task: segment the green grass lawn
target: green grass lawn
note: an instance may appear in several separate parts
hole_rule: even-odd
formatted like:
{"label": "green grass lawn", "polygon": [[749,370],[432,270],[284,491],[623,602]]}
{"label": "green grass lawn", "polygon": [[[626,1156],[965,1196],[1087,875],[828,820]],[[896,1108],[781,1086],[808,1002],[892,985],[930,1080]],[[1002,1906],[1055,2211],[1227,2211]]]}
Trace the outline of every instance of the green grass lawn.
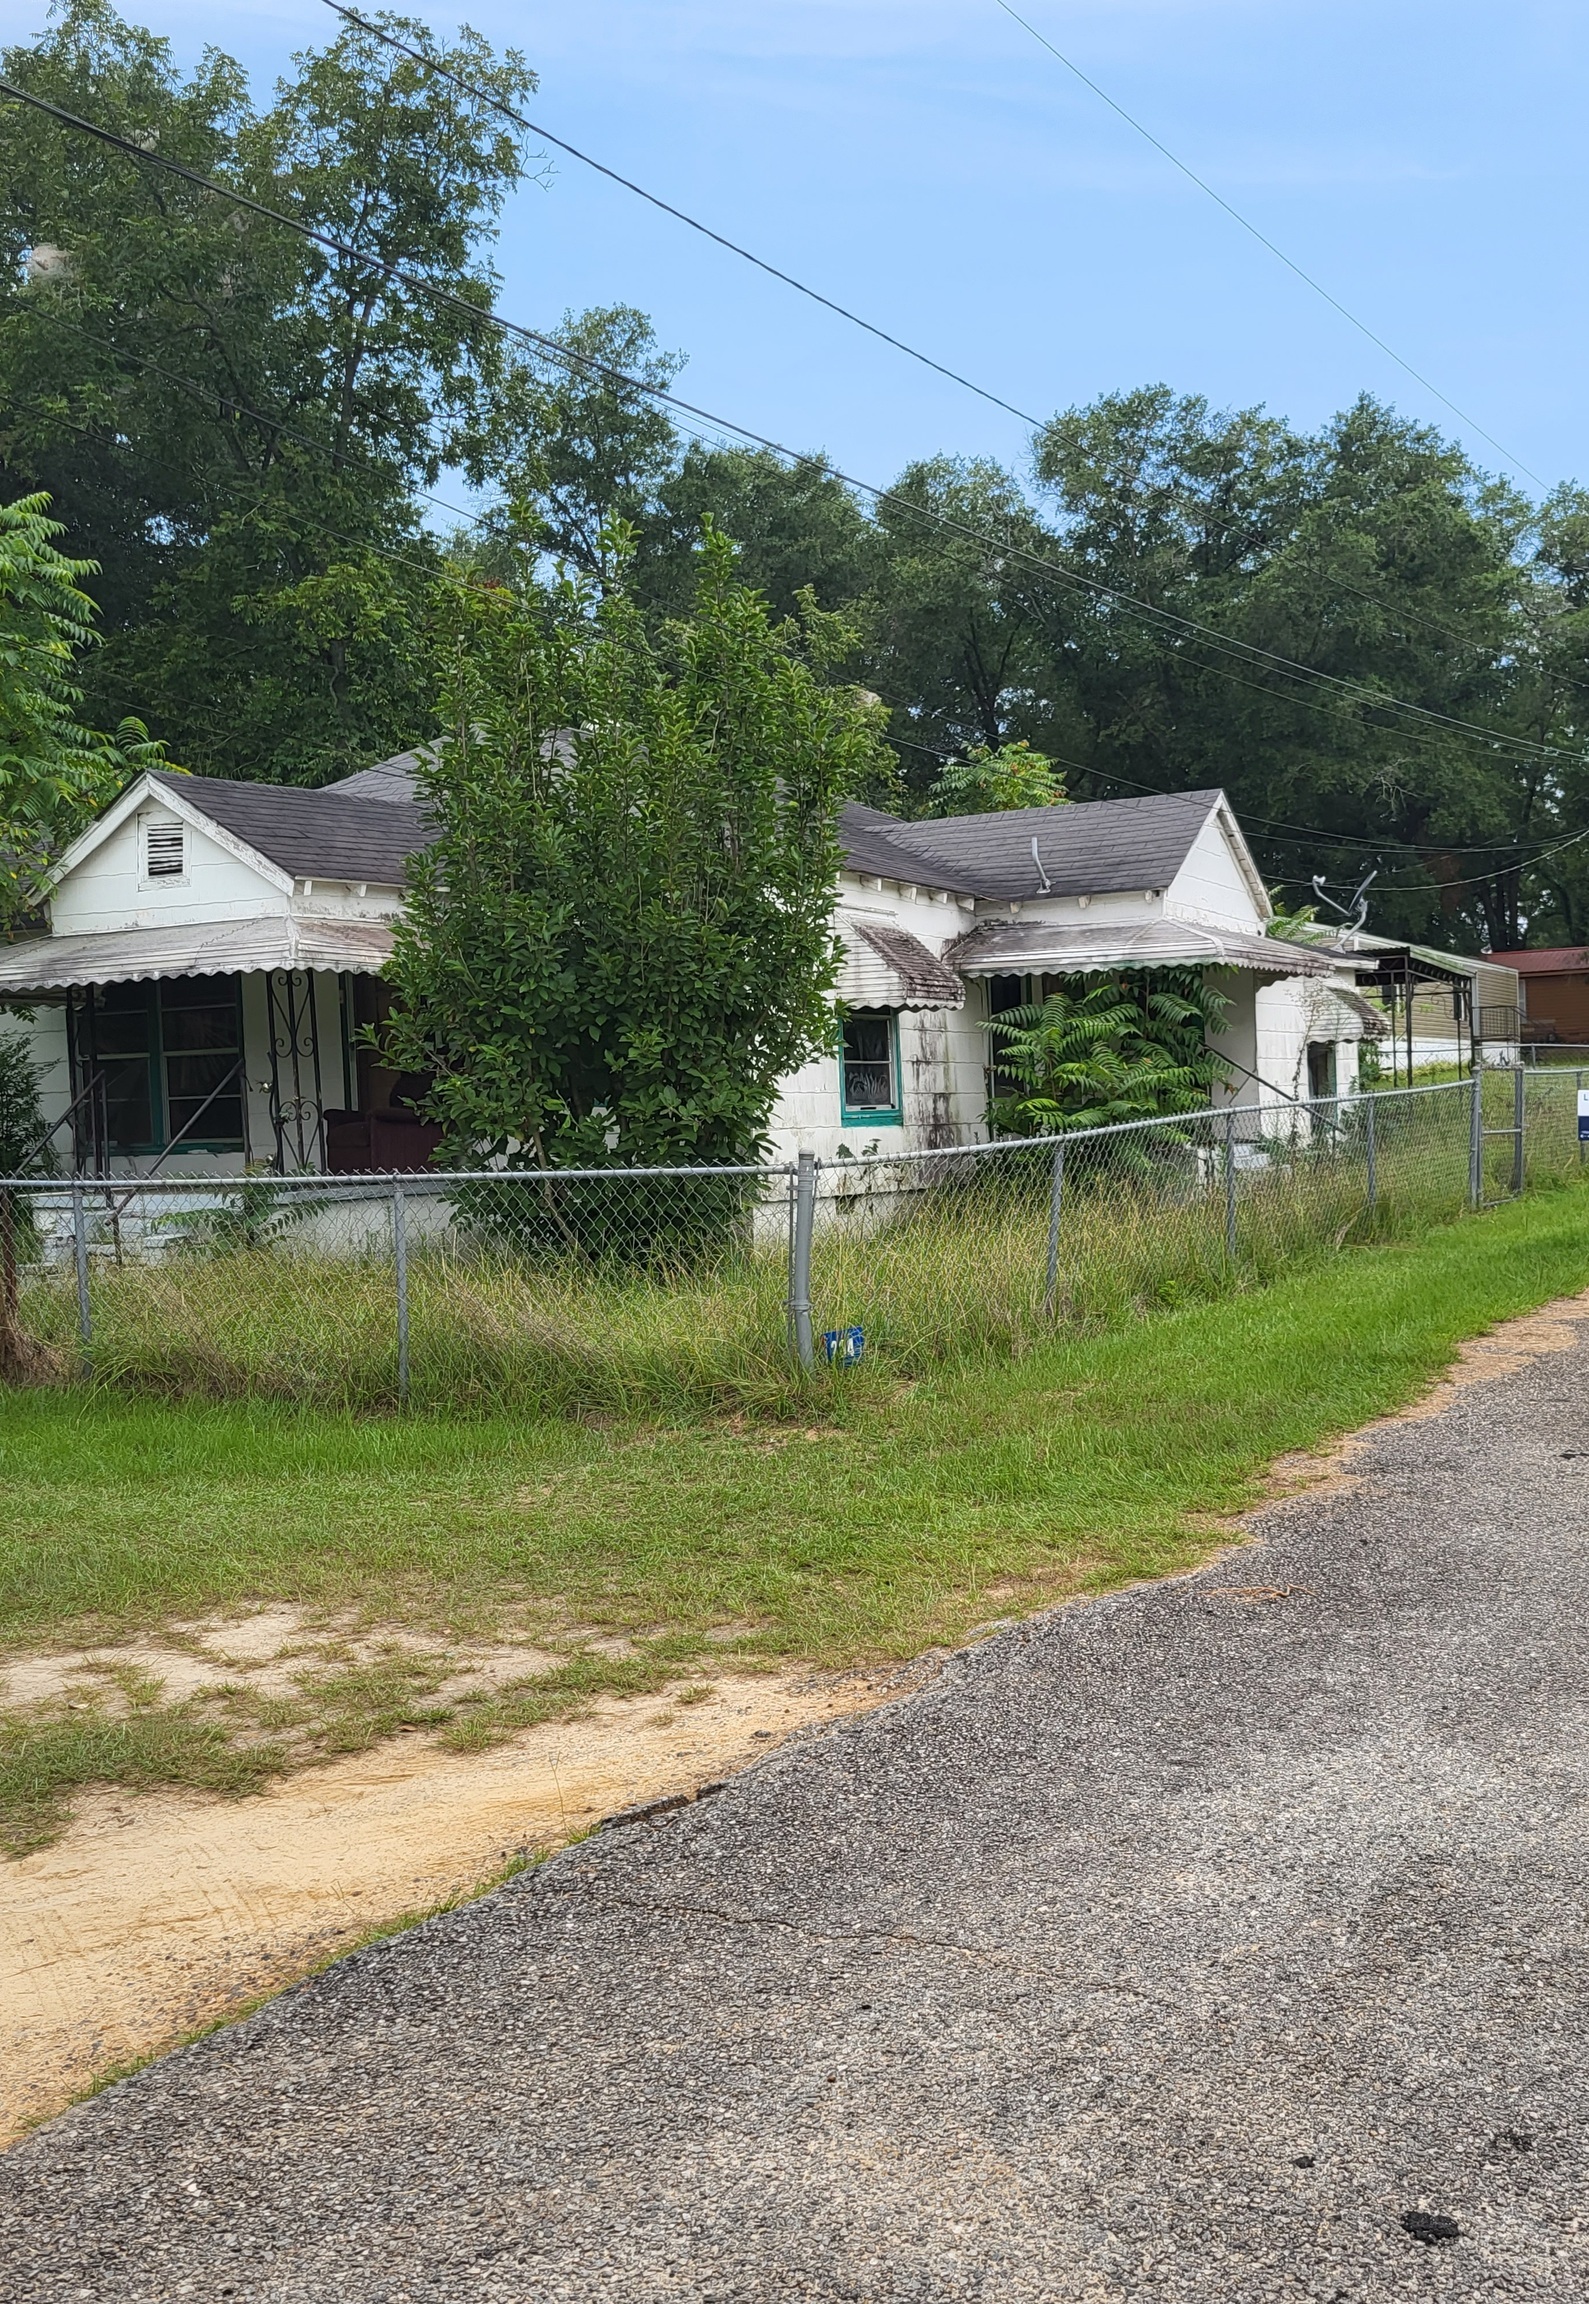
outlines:
{"label": "green grass lawn", "polygon": [[[453,1713],[428,1703],[443,1667],[417,1663],[328,1683],[318,1750],[338,1749],[417,1720],[468,1746],[607,1689],[656,1687],[711,1656],[835,1665],[907,1656],[1073,1590],[1095,1591],[1191,1565],[1220,1537],[1206,1523],[1251,1501],[1275,1455],[1314,1446],[1416,1396],[1467,1336],[1589,1283],[1589,1194],[1568,1186],[1394,1245],[1356,1249],[1288,1271],[1264,1290],[1167,1312],[1110,1333],[1054,1342],[1012,1365],[892,1386],[819,1387],[799,1419],[673,1423],[355,1418],[284,1408],[151,1402],[100,1391],[13,1391],[0,1398],[0,1647],[13,1652],[116,1638],[281,1599],[427,1631],[440,1658],[451,1640],[503,1628],[576,1638],[560,1673]],[[175,1705],[144,1688],[127,1719],[39,1714],[0,1725],[0,1831],[19,1847],[50,1829],[59,1794],[76,1781],[195,1782],[246,1790],[286,1763],[247,1702]],[[634,1653],[614,1659],[578,1651],[581,1630],[628,1633]]]}

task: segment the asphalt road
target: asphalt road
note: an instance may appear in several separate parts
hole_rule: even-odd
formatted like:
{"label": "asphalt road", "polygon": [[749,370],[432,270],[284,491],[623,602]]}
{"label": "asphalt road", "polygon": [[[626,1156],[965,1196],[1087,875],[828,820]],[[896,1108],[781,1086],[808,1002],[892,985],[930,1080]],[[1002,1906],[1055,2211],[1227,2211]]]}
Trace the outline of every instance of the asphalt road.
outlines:
{"label": "asphalt road", "polygon": [[482,1903],[366,1953],[62,2119],[0,2161],[0,2295],[29,2303],[242,2297],[294,2304],[853,2300],[1556,2298],[1589,2298],[1585,1688],[1589,1627],[1589,1350],[1580,1343],[1375,1440],[1360,1485],[1269,1514],[1263,1543],[1189,1580],[1072,1608],[984,1643],[917,1697],[783,1751],[709,1801],[600,1836]]}

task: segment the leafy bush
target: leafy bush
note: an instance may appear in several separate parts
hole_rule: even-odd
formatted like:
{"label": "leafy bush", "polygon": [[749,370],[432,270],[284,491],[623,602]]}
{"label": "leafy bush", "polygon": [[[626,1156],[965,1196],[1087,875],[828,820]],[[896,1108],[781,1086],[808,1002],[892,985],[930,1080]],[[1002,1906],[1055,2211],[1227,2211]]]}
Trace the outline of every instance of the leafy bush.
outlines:
{"label": "leafy bush", "polygon": [[1062,978],[1042,1000],[1005,1011],[990,1022],[1000,1092],[993,1107],[996,1128],[1017,1135],[1056,1133],[1192,1111],[1206,1106],[1223,1067],[1207,1042],[1225,1023],[1230,1002],[1194,970]]}

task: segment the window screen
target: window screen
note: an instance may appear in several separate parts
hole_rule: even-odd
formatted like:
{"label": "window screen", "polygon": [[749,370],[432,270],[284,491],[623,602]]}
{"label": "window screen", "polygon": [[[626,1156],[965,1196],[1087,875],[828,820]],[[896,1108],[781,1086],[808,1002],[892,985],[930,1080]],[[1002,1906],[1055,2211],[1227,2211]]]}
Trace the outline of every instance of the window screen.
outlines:
{"label": "window screen", "polygon": [[899,1108],[896,1083],[895,1020],[891,1012],[861,1012],[850,1015],[843,1024],[842,1051],[842,1100],[845,1116],[897,1116]]}
{"label": "window screen", "polygon": [[241,997],[237,977],[176,979],[158,984],[141,982],[89,988],[73,1015],[73,1045],[79,1090],[97,1076],[103,1097],[93,1118],[85,1111],[84,1134],[103,1128],[107,1150],[121,1155],[162,1150],[181,1133],[184,1146],[237,1150],[245,1145],[242,1077],[229,1080],[241,1057]]}
{"label": "window screen", "polygon": [[153,1018],[150,986],[142,982],[93,987],[86,996],[77,1031],[80,1084],[85,1087],[96,1073],[102,1084],[100,1110],[94,1126],[103,1126],[110,1150],[120,1152],[151,1149],[156,1145]]}
{"label": "window screen", "polygon": [[242,1084],[239,1078],[220,1086],[236,1068],[241,1052],[241,1015],[236,981],[225,977],[169,980],[159,986],[160,1026],[164,1073],[167,1140],[190,1128],[194,1142],[241,1144],[243,1135]]}

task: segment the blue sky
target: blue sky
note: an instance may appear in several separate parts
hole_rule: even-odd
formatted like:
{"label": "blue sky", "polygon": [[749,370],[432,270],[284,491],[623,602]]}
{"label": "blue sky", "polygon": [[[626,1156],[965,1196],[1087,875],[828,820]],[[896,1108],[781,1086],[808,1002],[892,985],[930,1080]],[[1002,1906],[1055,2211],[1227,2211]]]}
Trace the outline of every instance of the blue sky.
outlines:
{"label": "blue sky", "polygon": [[[1589,10],[1558,0],[1167,0],[1021,0],[1022,12],[1500,443],[1504,457],[1322,303],[987,0],[472,0],[467,18],[494,43],[520,46],[542,77],[534,108],[548,126],[924,349],[1039,415],[1152,380],[1315,425],[1365,387],[1463,437],[1478,459],[1529,486],[1588,475],[1581,381],[1589,346],[1584,247]],[[527,185],[506,215],[499,253],[505,312],[539,326],[590,303],[633,302],[652,314],[663,343],[687,353],[686,397],[880,482],[913,457],[942,450],[992,455],[1024,469],[1023,426],[818,310],[566,159],[547,189]],[[189,0],[121,0],[189,60],[214,38],[268,84],[296,47],[325,40],[336,21],[312,0],[202,7]],[[2,0],[7,37],[27,37],[43,11]],[[440,29],[458,15],[408,3]]]}

